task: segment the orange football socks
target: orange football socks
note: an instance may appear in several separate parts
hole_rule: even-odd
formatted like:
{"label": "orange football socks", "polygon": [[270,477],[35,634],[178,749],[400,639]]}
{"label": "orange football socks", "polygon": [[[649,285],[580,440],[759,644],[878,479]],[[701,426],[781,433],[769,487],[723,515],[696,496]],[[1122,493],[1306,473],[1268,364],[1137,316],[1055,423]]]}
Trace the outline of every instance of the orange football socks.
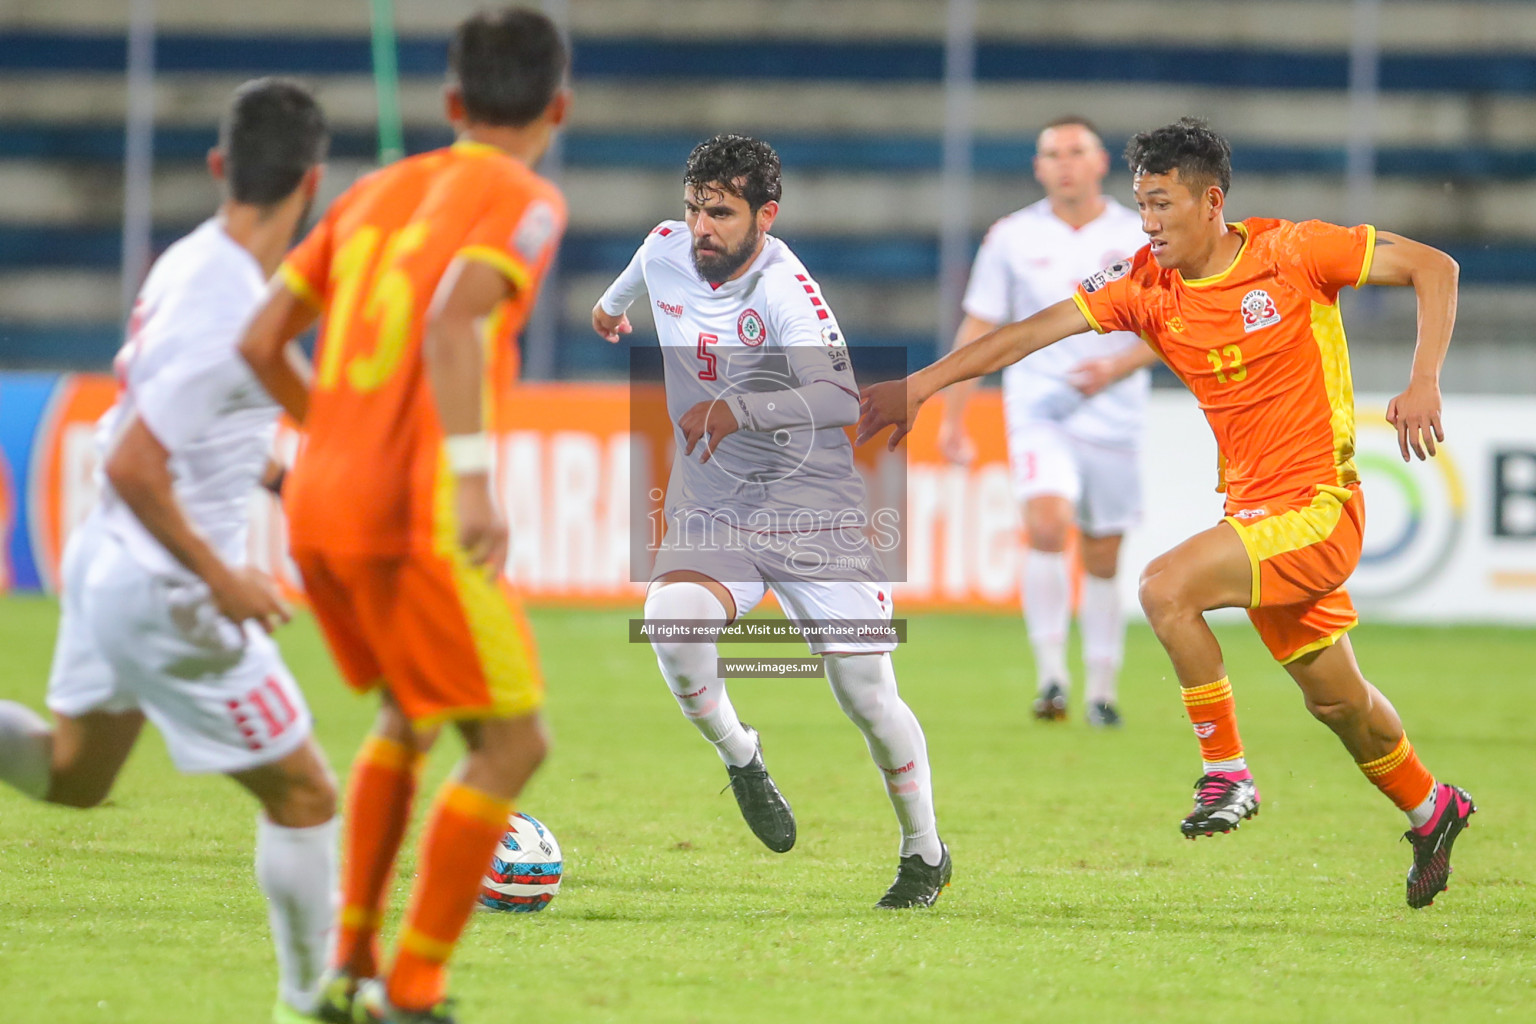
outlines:
{"label": "orange football socks", "polygon": [[475,906],[481,884],[496,847],[505,832],[513,801],[494,796],[451,779],[438,794],[422,843],[419,872],[399,940],[399,950],[388,980],[387,995],[393,1006],[408,1010],[428,1009],[444,998],[445,966]]}
{"label": "orange football socks", "polygon": [[1358,765],[1367,778],[1390,799],[1402,811],[1409,814],[1424,803],[1433,793],[1435,786],[1434,778],[1422,764],[1405,734],[1391,751],[1384,756]]}
{"label": "orange football socks", "polygon": [[1237,723],[1232,689],[1228,678],[1224,677],[1216,682],[1182,689],[1183,702],[1199,742],[1206,772],[1247,773],[1247,768]]}
{"label": "orange football socks", "polygon": [[379,960],[378,936],[389,878],[409,821],[422,756],[415,750],[385,737],[371,734],[364,742],[354,762],[348,786],[341,891],[341,902],[334,964],[357,978],[377,976]]}

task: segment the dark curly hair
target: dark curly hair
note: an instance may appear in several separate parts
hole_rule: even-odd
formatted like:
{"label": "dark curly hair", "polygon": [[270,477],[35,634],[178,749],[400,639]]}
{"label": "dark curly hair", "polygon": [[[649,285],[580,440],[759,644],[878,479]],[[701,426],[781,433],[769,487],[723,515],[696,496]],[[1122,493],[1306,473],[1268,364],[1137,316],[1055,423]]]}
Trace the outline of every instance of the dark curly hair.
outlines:
{"label": "dark curly hair", "polygon": [[1230,144],[1222,135],[1211,129],[1203,118],[1183,117],[1178,122],[1151,131],[1136,134],[1129,142],[1124,153],[1132,174],[1165,174],[1174,169],[1179,171],[1181,180],[1193,190],[1201,190],[1217,184],[1224,194],[1230,192],[1231,170],[1230,162],[1231,152]]}
{"label": "dark curly hair", "polygon": [[769,201],[778,201],[782,194],[780,158],[769,144],[747,136],[734,134],[719,134],[695,146],[687,161],[684,174],[684,185],[696,188],[716,186],[735,196],[745,199],[752,211],[756,211]]}

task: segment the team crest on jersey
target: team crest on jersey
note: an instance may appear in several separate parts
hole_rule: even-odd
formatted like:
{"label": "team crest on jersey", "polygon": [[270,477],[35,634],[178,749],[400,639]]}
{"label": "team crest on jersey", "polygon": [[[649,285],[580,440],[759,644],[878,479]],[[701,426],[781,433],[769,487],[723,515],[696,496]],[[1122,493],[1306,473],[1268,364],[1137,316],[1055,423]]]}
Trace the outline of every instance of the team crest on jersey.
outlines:
{"label": "team crest on jersey", "polygon": [[1267,291],[1256,289],[1249,292],[1243,297],[1240,308],[1245,332],[1250,332],[1279,322],[1281,318],[1275,303]]}
{"label": "team crest on jersey", "polygon": [[749,308],[742,313],[738,320],[738,336],[743,344],[752,347],[760,346],[766,338],[766,330],[764,322],[756,310]]}
{"label": "team crest on jersey", "polygon": [[530,264],[536,263],[542,256],[545,248],[557,230],[557,217],[553,206],[545,200],[536,200],[527,208],[513,233],[512,242],[513,248]]}
{"label": "team crest on jersey", "polygon": [[1100,289],[1109,283],[1123,278],[1131,268],[1131,261],[1127,259],[1120,259],[1082,281],[1081,286],[1084,292],[1090,294]]}

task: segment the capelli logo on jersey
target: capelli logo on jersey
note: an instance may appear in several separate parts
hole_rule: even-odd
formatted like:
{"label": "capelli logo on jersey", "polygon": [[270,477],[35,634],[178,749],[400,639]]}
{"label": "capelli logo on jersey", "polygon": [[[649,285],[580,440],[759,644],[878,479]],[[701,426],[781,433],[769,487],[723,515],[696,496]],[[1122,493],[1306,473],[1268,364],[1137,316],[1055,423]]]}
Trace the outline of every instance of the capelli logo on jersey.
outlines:
{"label": "capelli logo on jersey", "polygon": [[656,307],[666,314],[674,318],[681,318],[684,313],[684,306],[681,304],[670,304],[661,300],[656,300]]}
{"label": "capelli logo on jersey", "polygon": [[1240,306],[1245,333],[1278,323],[1282,319],[1270,294],[1262,289],[1256,289],[1247,293],[1243,298]]}
{"label": "capelli logo on jersey", "polygon": [[1213,722],[1206,722],[1204,723],[1195,723],[1193,726],[1194,731],[1198,738],[1203,739],[1207,739],[1214,735],[1217,729],[1217,723]]}

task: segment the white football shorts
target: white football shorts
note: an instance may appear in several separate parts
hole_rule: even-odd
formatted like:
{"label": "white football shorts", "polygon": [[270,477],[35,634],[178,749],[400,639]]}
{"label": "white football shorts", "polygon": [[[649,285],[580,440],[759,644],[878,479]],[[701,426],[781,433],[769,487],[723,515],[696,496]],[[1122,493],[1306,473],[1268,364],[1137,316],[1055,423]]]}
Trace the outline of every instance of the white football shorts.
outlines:
{"label": "white football shorts", "polygon": [[1052,495],[1066,498],[1075,506],[1077,522],[1086,535],[1096,537],[1124,534],[1140,521],[1142,500],[1138,450],[1115,447],[1074,437],[1053,420],[1017,419],[1009,416],[1007,441],[1011,473],[1016,498],[1022,503],[1035,497]]}
{"label": "white football shorts", "polygon": [[64,609],[47,702],[55,712],[76,717],[91,711],[123,711],[138,708],[162,734],[176,768],[186,773],[234,773],[273,763],[297,749],[311,733],[312,717],[300,690],[269,636],[253,623],[238,627],[218,613],[204,584],[154,575],[137,565],[112,535],[83,524],[71,538],[64,562]]}
{"label": "white football shorts", "polygon": [[[723,585],[733,597],[737,619],[751,612],[771,587],[790,620],[815,623],[889,622],[892,615],[892,590],[876,551],[860,531],[843,531],[835,538],[830,531],[787,540],[780,536],[749,533],[694,514],[669,521],[668,533],[657,553],[651,579],[679,570],[694,571]],[[887,636],[862,641],[855,636],[810,641],[813,654],[893,652],[897,644]]]}

